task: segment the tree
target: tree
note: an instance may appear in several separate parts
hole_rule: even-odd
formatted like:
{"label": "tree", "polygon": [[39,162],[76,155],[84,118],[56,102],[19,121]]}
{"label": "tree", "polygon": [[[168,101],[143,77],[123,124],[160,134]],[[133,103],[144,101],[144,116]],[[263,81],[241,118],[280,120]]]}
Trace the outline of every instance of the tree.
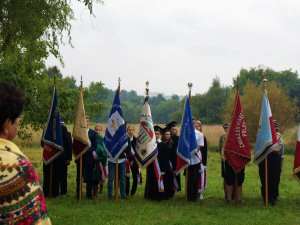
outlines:
{"label": "tree", "polygon": [[93,82],[87,87],[89,88],[85,88],[84,97],[86,111],[89,116],[93,118],[93,121],[99,121],[99,120],[104,112],[107,112],[108,105],[106,99],[108,95],[108,89],[103,86],[105,85],[101,82]]}
{"label": "tree", "polygon": [[[300,91],[299,93],[300,85],[300,79],[299,79],[297,71],[293,72],[291,69],[282,71],[274,71],[274,70],[270,68],[264,69],[260,67],[253,67],[255,68],[245,69],[241,69],[238,78],[239,76],[239,81],[240,91],[242,95],[244,91],[244,88],[249,80],[251,80],[256,86],[260,85],[265,73],[266,73],[269,81],[271,82],[275,82],[284,89],[285,89],[290,99],[294,99],[296,97],[298,100],[298,107],[300,110]],[[236,81],[236,79],[233,80]]]}
{"label": "tree", "polygon": [[192,97],[191,100],[191,105],[194,116],[202,121],[202,122],[207,123],[221,123],[223,122],[222,117],[223,109],[227,103],[228,97],[230,93],[230,87],[225,87],[221,86],[220,81],[218,77],[217,77],[213,79],[211,87],[209,89],[206,93],[202,94],[198,94]]}
{"label": "tree", "polygon": [[[51,52],[56,58],[61,58],[59,51],[59,45],[63,43],[63,33],[67,36],[69,43],[71,43],[71,26],[70,21],[75,18],[73,16],[73,11],[71,7],[71,1],[65,0],[1,0],[0,5],[0,59],[4,58],[12,53],[25,54],[30,55],[30,59],[38,61],[47,57]],[[103,2],[100,0],[78,0],[86,5],[92,14],[92,7],[94,2]]]}
{"label": "tree", "polygon": [[165,100],[161,101],[159,104],[151,106],[152,117],[155,124],[156,123],[167,123],[173,120],[175,120],[178,122],[180,122],[180,120],[178,121],[178,111],[180,111],[180,103],[179,99],[173,98],[175,99]]}
{"label": "tree", "polygon": [[163,95],[164,94],[157,94],[159,95],[150,98],[150,101],[151,105],[158,105],[160,102],[165,101],[166,101],[166,100]]}
{"label": "tree", "polygon": [[[296,99],[290,100],[285,90],[277,85],[275,82],[270,82],[267,87],[268,98],[270,103],[272,114],[274,119],[278,120],[280,124],[280,129],[282,133],[288,128],[294,125],[298,112],[297,103]],[[259,86],[255,85],[252,81],[248,81],[244,89],[244,93],[241,98],[249,139],[250,143],[255,143],[259,120],[261,108],[262,95],[263,91],[261,85]],[[230,122],[234,103],[235,91],[233,91],[230,95],[228,102],[225,108],[223,116],[225,121]]]}
{"label": "tree", "polygon": [[[60,44],[65,44],[64,37],[66,37],[68,43],[71,44],[71,20],[74,19],[70,0],[0,0],[0,79],[10,82],[22,89],[27,97],[27,103],[25,107],[25,114],[23,126],[30,124],[34,130],[41,128],[45,123],[49,108],[49,104],[52,94],[53,81],[47,75],[44,61],[51,53],[63,63],[59,50]],[[77,0],[87,6],[91,14],[94,2],[103,2],[100,0]],[[59,72],[50,68],[47,72]],[[22,135],[28,137],[25,131]],[[71,105],[74,103],[70,102],[67,104]]]}

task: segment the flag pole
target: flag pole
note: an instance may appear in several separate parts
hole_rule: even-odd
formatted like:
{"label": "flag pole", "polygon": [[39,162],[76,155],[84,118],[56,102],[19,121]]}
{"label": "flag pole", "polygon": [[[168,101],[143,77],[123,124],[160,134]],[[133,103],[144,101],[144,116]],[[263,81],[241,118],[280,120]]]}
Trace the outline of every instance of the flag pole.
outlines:
{"label": "flag pole", "polygon": [[[82,154],[80,157],[80,163],[79,168],[80,172],[79,181],[79,200],[83,199],[82,198]],[[80,91],[82,94],[82,88],[83,84],[82,77],[81,75],[81,80]]]}
{"label": "flag pole", "polygon": [[[118,174],[118,157],[116,160],[115,175],[115,199],[118,199],[118,189],[119,185]],[[120,95],[120,84],[121,80],[119,76],[118,81],[118,95]]]}
{"label": "flag pole", "polygon": [[[185,194],[186,200],[188,199],[188,195],[187,191],[188,187],[188,166],[185,170]],[[188,84],[189,92],[188,97],[190,101],[191,99],[191,90],[193,85],[190,81]]]}
{"label": "flag pole", "polygon": [[[52,186],[53,182],[53,160],[50,164],[50,174],[49,189],[49,197],[52,197],[52,188],[53,184]],[[56,87],[56,77],[54,74],[53,78],[54,90]]]}
{"label": "flag pole", "polygon": [[[237,187],[238,189],[237,180],[237,172],[235,171],[234,170],[235,174],[235,182],[233,188],[233,192],[231,197],[234,196],[236,202],[237,200],[236,201],[237,197]],[[239,93],[239,76],[237,76],[236,85],[236,95],[234,104],[234,108],[232,113],[232,117],[233,119],[234,110],[236,106],[237,102],[237,96]],[[227,137],[228,139],[228,134]]]}
{"label": "flag pole", "polygon": [[[268,159],[267,157],[269,156],[266,156],[265,161],[265,199],[266,207],[268,207]],[[268,79],[267,81],[267,75],[265,71],[264,76],[264,80],[263,78],[264,86],[264,90],[266,90],[267,83]]]}
{"label": "flag pole", "polygon": [[[144,198],[145,196],[148,200],[148,198],[149,194],[148,196],[149,189],[148,182],[149,184],[148,177],[148,170],[146,166],[146,178],[145,187],[146,187],[145,191],[145,195]],[[149,94],[149,81],[146,81],[146,98]],[[158,149],[158,146],[157,147]]]}

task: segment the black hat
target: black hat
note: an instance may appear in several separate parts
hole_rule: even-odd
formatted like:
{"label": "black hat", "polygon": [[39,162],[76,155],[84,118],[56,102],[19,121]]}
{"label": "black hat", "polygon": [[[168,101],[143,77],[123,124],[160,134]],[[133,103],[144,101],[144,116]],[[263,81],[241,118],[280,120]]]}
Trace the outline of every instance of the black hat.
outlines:
{"label": "black hat", "polygon": [[173,121],[169,123],[165,125],[165,126],[169,128],[169,129],[173,127],[176,127],[177,123],[176,121]]}
{"label": "black hat", "polygon": [[162,128],[160,126],[156,125],[154,127],[154,131],[159,131],[161,133],[162,132]]}
{"label": "black hat", "polygon": [[65,123],[65,121],[63,117],[60,118],[60,123],[63,124]]}
{"label": "black hat", "polygon": [[167,127],[163,128],[161,132],[163,133],[161,134],[165,134],[166,132],[170,132],[170,128],[166,126]]}
{"label": "black hat", "polygon": [[223,125],[224,130],[225,128],[229,128],[229,123],[225,122]]}

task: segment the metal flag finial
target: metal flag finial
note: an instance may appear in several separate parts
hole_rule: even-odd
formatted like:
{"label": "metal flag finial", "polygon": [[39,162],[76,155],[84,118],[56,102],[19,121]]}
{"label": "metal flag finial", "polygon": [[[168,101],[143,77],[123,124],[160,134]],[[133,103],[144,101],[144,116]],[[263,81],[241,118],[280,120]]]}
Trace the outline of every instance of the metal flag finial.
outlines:
{"label": "metal flag finial", "polygon": [[150,95],[149,94],[149,81],[146,81],[146,96]]}
{"label": "metal flag finial", "polygon": [[120,88],[121,78],[119,76],[118,81],[118,92],[120,95]]}
{"label": "metal flag finial", "polygon": [[192,82],[190,82],[188,83],[189,93],[189,100],[191,97],[191,90],[193,85]]}
{"label": "metal flag finial", "polygon": [[265,70],[263,74],[264,77],[263,81],[264,85],[264,89],[266,89],[267,83],[268,82],[267,73]]}

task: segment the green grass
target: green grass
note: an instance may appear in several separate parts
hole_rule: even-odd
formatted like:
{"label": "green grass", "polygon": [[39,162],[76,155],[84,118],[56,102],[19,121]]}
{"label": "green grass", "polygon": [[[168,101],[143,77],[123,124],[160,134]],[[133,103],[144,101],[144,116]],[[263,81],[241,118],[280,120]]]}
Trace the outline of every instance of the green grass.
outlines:
{"label": "green grass", "polygon": [[[220,175],[220,163],[219,154],[215,152],[209,152],[208,158],[207,175],[207,189],[204,195],[204,199],[193,203],[186,201],[184,195],[184,186],[182,183],[183,191],[176,193],[174,199],[161,202],[155,202],[143,199],[144,189],[144,184],[138,187],[136,195],[128,200],[118,200],[108,201],[107,196],[106,183],[105,185],[104,194],[91,201],[84,199],[80,201],[75,199],[75,181],[76,177],[74,160],[69,168],[68,179],[68,193],[66,197],[59,197],[55,199],[47,199],[48,210],[53,224],[65,225],[70,224],[86,224],[90,225],[103,224],[111,224],[115,225],[126,224],[205,224],[284,224],[300,224],[300,185],[292,177],[293,159],[293,155],[286,155],[285,159],[283,172],[281,176],[279,201],[274,207],[270,206],[266,208],[263,203],[260,194],[260,184],[258,172],[258,168],[252,161],[247,165],[245,181],[243,185],[243,203],[238,205],[225,203],[223,195],[222,182]],[[37,147],[23,150],[37,168],[42,179],[41,169],[42,169],[41,159],[42,149]],[[145,170],[143,170],[144,180],[145,182]]]}

